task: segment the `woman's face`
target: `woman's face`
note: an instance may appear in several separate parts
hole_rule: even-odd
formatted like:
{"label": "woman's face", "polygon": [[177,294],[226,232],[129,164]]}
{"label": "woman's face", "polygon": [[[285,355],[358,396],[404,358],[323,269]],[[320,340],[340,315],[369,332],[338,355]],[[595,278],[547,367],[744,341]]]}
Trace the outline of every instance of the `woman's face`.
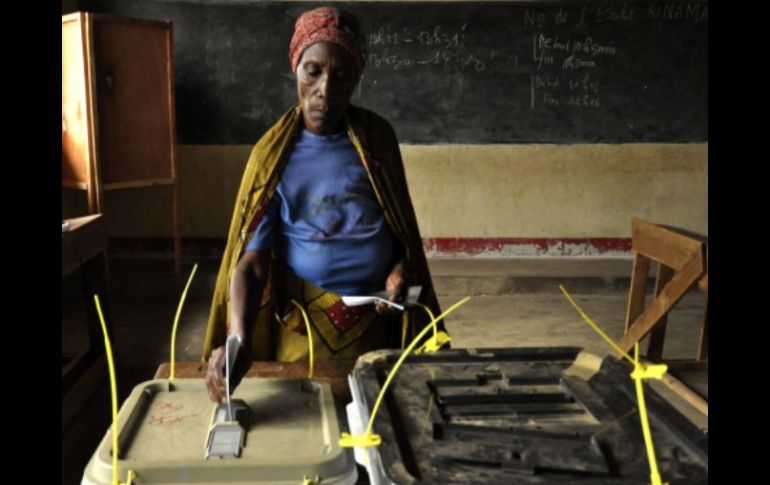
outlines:
{"label": "woman's face", "polygon": [[297,87],[306,129],[317,135],[333,134],[338,128],[359,78],[354,61],[350,53],[337,44],[326,42],[319,42],[310,46],[303,52],[297,67]]}

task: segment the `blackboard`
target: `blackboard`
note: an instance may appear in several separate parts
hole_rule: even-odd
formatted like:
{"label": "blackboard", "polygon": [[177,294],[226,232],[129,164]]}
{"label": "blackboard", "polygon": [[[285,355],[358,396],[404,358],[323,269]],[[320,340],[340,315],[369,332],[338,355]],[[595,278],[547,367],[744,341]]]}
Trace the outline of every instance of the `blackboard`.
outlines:
{"label": "blackboard", "polygon": [[[402,143],[544,143],[699,142],[708,140],[708,3],[667,1],[579,1],[463,2],[372,2],[339,4],[358,15],[367,34],[367,69],[352,102],[381,114],[392,123]],[[178,142],[193,144],[252,144],[297,100],[296,85],[290,71],[287,49],[297,15],[322,3],[188,0],[85,0],[85,10],[173,22],[175,41],[175,78]]]}

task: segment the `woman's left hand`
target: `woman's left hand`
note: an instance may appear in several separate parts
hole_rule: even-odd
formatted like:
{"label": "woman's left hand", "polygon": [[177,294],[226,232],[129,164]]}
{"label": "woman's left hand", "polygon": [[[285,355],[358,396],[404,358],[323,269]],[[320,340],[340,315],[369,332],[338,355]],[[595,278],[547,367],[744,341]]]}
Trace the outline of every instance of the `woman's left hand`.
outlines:
{"label": "woman's left hand", "polygon": [[[406,275],[406,263],[402,260],[396,264],[388,276],[385,283],[385,287],[389,300],[398,303],[403,300],[404,295],[407,288]],[[380,314],[386,315],[395,314],[400,311],[380,301],[375,302],[375,310]]]}

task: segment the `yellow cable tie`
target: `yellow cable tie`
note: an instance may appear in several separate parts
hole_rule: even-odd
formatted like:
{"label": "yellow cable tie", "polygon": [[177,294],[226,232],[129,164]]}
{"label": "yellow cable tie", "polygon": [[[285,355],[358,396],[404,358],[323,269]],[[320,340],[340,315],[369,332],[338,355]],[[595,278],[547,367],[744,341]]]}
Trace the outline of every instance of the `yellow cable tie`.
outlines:
{"label": "yellow cable tie", "polygon": [[133,480],[136,479],[136,473],[132,470],[128,470],[127,478],[127,482],[124,484],[121,485],[133,485]]}
{"label": "yellow cable tie", "polygon": [[117,390],[112,350],[107,330],[98,295],[94,293],[94,299],[96,307],[97,313],[99,317],[104,338],[105,349],[108,362],[109,375],[110,379],[111,402],[112,418],[112,484],[119,485],[118,472],[118,440],[117,417]]}
{"label": "yellow cable tie", "polygon": [[169,381],[173,381],[175,374],[175,346],[178,324],[184,302],[189,288],[198,267],[197,262],[193,268],[180,298],[172,328],[171,347],[171,351]]}
{"label": "yellow cable tie", "polygon": [[363,435],[350,435],[344,432],[338,443],[343,447],[359,446],[363,447],[378,446],[381,441],[377,435],[373,435],[372,431],[374,420],[389,385],[403,362],[412,350],[416,347],[418,342],[433,328],[436,321],[443,318],[454,310],[468,301],[471,297],[466,297],[453,305],[438,317],[433,319],[430,324],[426,325],[411,342],[401,355],[390,371],[383,385],[372,410],[367,429]]}
{"label": "yellow cable tie", "polygon": [[424,352],[435,352],[449,341],[449,336],[444,333],[447,340],[443,342],[439,343],[439,339],[436,320],[437,320],[429,307],[419,302],[415,302],[415,305],[419,306],[427,313],[431,321],[430,325],[433,327],[433,336],[420,347],[414,351],[414,355],[420,355]]}
{"label": "yellow cable tie", "polygon": [[598,326],[579,306],[572,298],[563,286],[564,285],[559,285],[560,289],[573,306],[588,324],[623,357],[624,357],[633,365],[635,365],[634,360],[624,351]]}
{"label": "yellow cable tie", "polygon": [[668,482],[662,482],[658,469],[644,397],[642,379],[661,379],[668,367],[664,364],[659,364],[646,366],[639,362],[638,342],[634,344],[634,360],[616,344],[577,304],[561,284],[560,289],[586,322],[616,350],[632,364],[634,369],[630,375],[635,383],[642,429],[651,472],[650,476],[652,485],[668,485]]}
{"label": "yellow cable tie", "polygon": [[430,308],[426,305],[419,302],[415,302],[414,304],[422,308],[428,315],[431,321],[431,325],[433,326],[433,337],[436,338],[437,334],[437,323],[438,319],[436,319],[433,313]]}
{"label": "yellow cable tie", "polygon": [[414,351],[414,355],[421,355],[423,352],[432,353],[437,351],[449,342],[451,341],[451,337],[446,333],[440,330],[437,335],[429,338],[424,344]]}
{"label": "yellow cable tie", "polygon": [[296,301],[292,298],[292,302],[300,311],[304,320],[308,337],[309,357],[309,368],[308,379],[312,379],[314,370],[314,359],[312,333],[311,328],[308,317],[303,307]]}
{"label": "yellow cable tie", "polygon": [[351,435],[347,432],[343,432],[339,441],[339,445],[342,447],[364,447],[379,446],[382,441],[380,435],[376,434],[366,433],[358,435]]}
{"label": "yellow cable tie", "polygon": [[[639,361],[639,356],[638,343],[634,343],[635,371],[630,375],[634,378],[640,414],[640,418],[650,469],[650,476],[652,485],[669,485],[662,482],[657,464],[657,461],[653,444],[644,395],[642,380],[646,377],[645,374],[651,374],[653,379],[661,377],[656,377],[659,373],[662,378],[662,373],[665,369],[661,373],[660,369],[653,369],[653,371],[645,370],[643,365]],[[663,364],[649,367],[666,368]]]}
{"label": "yellow cable tie", "polygon": [[319,483],[319,478],[317,474],[314,478],[309,477],[311,476],[306,475],[305,474],[302,480],[301,485],[315,485]]}
{"label": "yellow cable tie", "polygon": [[649,365],[646,366],[639,362],[635,367],[633,372],[631,374],[632,379],[655,379],[660,380],[667,371],[667,365],[663,364]]}

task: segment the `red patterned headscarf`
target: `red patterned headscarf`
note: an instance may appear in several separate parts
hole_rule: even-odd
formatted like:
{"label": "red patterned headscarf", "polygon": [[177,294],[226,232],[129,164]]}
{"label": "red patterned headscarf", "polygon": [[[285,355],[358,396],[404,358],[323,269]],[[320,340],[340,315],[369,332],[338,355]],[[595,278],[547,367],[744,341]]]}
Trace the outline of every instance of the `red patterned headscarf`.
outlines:
{"label": "red patterned headscarf", "polygon": [[293,36],[290,43],[289,56],[293,73],[296,74],[297,65],[304,50],[315,43],[323,41],[338,44],[349,52],[353,58],[360,76],[364,68],[366,52],[363,35],[358,21],[352,13],[336,7],[321,7],[304,13],[297,19]]}

